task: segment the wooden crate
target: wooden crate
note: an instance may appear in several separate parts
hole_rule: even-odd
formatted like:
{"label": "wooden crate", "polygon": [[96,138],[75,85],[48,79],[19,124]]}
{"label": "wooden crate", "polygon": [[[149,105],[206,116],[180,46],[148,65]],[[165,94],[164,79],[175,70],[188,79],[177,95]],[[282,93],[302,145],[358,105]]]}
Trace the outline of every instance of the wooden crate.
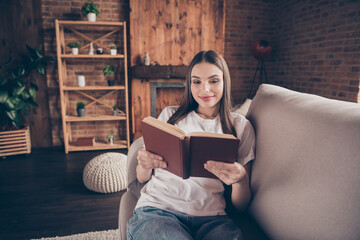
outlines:
{"label": "wooden crate", "polygon": [[31,152],[31,144],[29,127],[25,127],[25,128],[17,130],[7,131],[0,132],[0,157],[3,157],[11,155],[24,154],[30,154]]}

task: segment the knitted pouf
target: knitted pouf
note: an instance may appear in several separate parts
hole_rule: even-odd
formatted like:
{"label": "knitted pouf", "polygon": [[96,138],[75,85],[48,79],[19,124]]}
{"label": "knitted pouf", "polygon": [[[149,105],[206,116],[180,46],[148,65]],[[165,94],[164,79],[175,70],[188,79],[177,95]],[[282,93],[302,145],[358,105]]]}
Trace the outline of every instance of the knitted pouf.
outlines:
{"label": "knitted pouf", "polygon": [[121,191],[127,187],[127,156],[123,154],[119,153],[109,152],[111,153],[105,153],[95,157],[87,163],[84,169],[83,174],[83,180],[84,184],[88,189],[96,192],[105,193],[111,193]]}

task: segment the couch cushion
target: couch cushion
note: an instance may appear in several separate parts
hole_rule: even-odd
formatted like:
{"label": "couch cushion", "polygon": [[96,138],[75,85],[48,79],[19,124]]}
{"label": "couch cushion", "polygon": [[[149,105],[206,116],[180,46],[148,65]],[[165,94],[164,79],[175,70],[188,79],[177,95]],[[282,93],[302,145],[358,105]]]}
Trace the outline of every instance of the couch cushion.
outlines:
{"label": "couch cushion", "polygon": [[263,84],[259,89],[251,105],[247,116],[253,124],[257,135],[256,156],[253,166],[251,184],[253,199],[249,208],[250,212],[271,238],[278,239],[360,239],[360,142],[360,104],[333,100],[309,94],[300,93],[271,85]]}

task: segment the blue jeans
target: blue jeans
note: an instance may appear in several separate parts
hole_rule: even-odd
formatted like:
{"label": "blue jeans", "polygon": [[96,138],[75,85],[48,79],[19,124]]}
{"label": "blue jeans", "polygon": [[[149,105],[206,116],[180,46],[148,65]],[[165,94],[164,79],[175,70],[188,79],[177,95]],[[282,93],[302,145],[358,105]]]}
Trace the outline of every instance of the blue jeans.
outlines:
{"label": "blue jeans", "polygon": [[127,222],[127,240],[149,240],[153,239],[156,240],[170,240],[201,239],[212,240],[210,239],[219,240],[223,239],[232,240],[237,240],[242,239],[242,233],[240,229],[231,218],[226,215],[214,216],[190,216],[172,211],[159,209],[152,207],[142,207],[134,210],[134,216]]}

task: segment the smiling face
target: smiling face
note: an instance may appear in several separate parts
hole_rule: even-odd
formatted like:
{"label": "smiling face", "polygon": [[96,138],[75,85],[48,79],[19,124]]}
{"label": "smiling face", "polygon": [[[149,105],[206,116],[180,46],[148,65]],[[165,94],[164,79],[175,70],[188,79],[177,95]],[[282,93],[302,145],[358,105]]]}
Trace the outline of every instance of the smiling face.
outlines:
{"label": "smiling face", "polygon": [[208,117],[214,117],[218,114],[219,110],[220,101],[223,95],[224,83],[223,78],[223,74],[222,70],[215,65],[204,61],[197,64],[192,68],[191,75],[191,93],[194,99],[198,104],[197,112]]}

